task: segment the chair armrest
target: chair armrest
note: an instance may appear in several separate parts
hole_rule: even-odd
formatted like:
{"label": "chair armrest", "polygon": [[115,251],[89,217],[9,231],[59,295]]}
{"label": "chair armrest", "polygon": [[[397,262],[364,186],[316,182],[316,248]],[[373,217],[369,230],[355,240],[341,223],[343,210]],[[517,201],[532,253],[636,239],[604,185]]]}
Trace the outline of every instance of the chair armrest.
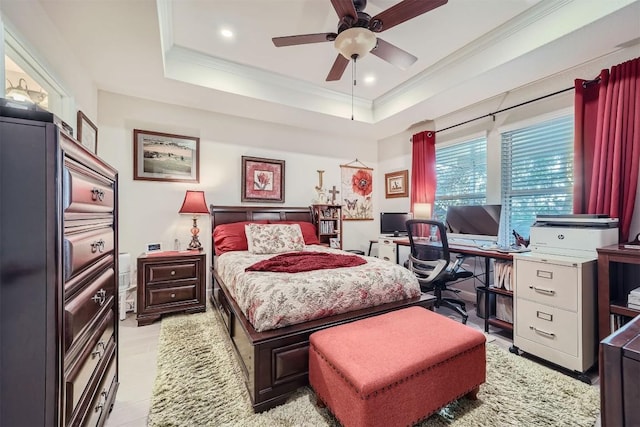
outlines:
{"label": "chair armrest", "polygon": [[415,258],[411,255],[409,255],[409,268],[412,272],[420,274],[427,276],[421,280],[428,282],[435,280],[441,273],[444,270],[448,263],[446,260],[426,261]]}

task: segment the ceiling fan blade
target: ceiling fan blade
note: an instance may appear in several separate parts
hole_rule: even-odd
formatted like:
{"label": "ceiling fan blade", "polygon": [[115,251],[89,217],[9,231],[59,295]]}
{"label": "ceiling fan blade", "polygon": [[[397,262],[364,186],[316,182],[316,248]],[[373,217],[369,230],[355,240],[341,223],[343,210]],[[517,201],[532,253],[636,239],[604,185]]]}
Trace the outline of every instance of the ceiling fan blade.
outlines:
{"label": "ceiling fan blade", "polygon": [[336,59],[325,81],[335,81],[340,80],[349,62],[350,61],[340,54],[338,54]]}
{"label": "ceiling fan blade", "polygon": [[325,42],[329,41],[333,41],[337,35],[336,33],[318,33],[316,34],[310,34],[289,36],[277,37],[272,38],[273,43],[277,47],[282,47],[287,46],[307,44]]}
{"label": "ceiling fan blade", "polygon": [[353,3],[353,0],[330,0],[339,18],[341,19],[346,16],[350,16],[353,20],[357,20],[357,12]]}
{"label": "ceiling fan blade", "polygon": [[418,16],[447,3],[449,0],[404,0],[371,18],[369,28],[372,32],[381,32],[393,27],[408,20]]}
{"label": "ceiling fan blade", "polygon": [[417,60],[417,57],[377,37],[377,46],[370,52],[374,55],[394,65],[403,70],[405,70]]}

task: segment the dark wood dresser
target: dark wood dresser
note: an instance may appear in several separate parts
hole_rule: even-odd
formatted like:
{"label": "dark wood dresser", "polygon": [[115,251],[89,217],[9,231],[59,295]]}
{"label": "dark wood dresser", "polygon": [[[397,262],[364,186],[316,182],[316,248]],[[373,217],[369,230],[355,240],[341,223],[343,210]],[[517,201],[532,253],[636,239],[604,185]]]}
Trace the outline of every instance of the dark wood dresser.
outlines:
{"label": "dark wood dresser", "polygon": [[117,284],[118,270],[117,215],[117,171],[87,150],[55,124],[56,118],[48,113],[28,114],[3,107],[0,113],[0,426],[102,426],[113,404],[118,385],[118,361]]}
{"label": "dark wood dresser", "polygon": [[164,314],[176,312],[185,312],[190,313],[206,311],[206,253],[197,251],[167,251],[158,253],[144,254],[140,255],[137,260],[137,305],[138,309],[137,318],[138,326],[144,326],[152,323]]}
{"label": "dark wood dresser", "polygon": [[604,339],[600,344],[600,364],[599,368],[601,397],[601,419],[603,427],[640,426],[640,316],[636,316],[633,320]]}

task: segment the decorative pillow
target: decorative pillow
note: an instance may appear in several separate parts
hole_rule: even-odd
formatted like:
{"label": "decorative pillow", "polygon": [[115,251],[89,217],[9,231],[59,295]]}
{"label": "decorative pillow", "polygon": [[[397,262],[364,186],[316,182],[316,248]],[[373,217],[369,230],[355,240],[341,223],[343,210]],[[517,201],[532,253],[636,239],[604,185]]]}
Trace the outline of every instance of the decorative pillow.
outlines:
{"label": "decorative pillow", "polygon": [[255,254],[271,254],[295,251],[301,251],[304,246],[304,240],[300,226],[297,224],[269,224],[265,225],[259,224],[246,224],[245,228],[248,246],[248,251]]}
{"label": "decorative pillow", "polygon": [[315,225],[313,223],[304,221],[277,221],[269,220],[269,224],[298,224],[301,229],[305,244],[308,245],[321,244],[317,237]]}
{"label": "decorative pillow", "polygon": [[248,250],[248,245],[245,230],[245,225],[253,223],[260,224],[267,224],[268,220],[259,220],[251,222],[247,221],[223,224],[216,226],[213,233],[213,239],[215,254],[218,255],[230,251],[244,251]]}

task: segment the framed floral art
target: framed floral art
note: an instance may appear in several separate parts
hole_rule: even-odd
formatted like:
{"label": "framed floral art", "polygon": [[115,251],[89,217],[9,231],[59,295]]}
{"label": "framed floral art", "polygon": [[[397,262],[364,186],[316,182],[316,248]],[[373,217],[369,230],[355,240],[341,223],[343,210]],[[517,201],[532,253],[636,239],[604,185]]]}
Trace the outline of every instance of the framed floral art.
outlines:
{"label": "framed floral art", "polygon": [[265,202],[284,203],[285,199],[285,160],[280,160],[242,156],[242,189],[241,202]]}

